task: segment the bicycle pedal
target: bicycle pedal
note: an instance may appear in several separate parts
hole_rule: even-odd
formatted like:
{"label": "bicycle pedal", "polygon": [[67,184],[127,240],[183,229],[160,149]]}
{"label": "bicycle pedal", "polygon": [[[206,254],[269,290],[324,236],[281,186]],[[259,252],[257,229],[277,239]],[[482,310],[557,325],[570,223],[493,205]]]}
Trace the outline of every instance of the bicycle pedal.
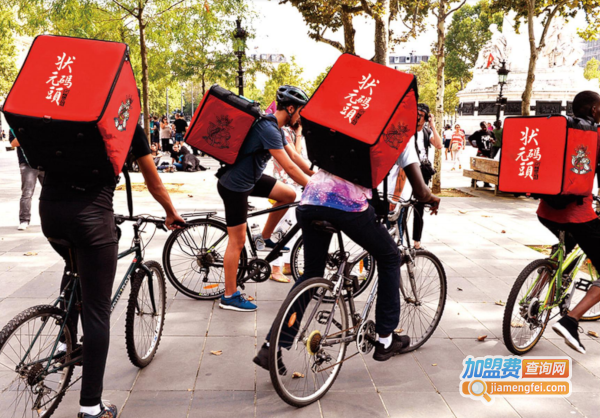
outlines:
{"label": "bicycle pedal", "polygon": [[584,279],[579,279],[579,281],[575,283],[575,288],[579,290],[585,291],[587,292],[588,291],[592,284],[592,282],[588,280]]}

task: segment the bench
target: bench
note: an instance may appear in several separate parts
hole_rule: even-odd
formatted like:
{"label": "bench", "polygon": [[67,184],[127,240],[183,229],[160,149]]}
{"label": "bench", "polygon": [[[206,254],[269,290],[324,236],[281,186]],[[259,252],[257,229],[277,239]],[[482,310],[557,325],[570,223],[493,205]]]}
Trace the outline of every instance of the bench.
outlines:
{"label": "bench", "polygon": [[470,169],[463,169],[463,176],[466,177],[471,178],[471,185],[473,188],[477,188],[477,180],[496,185],[494,193],[496,196],[498,192],[499,172],[499,161],[483,157],[470,157]]}

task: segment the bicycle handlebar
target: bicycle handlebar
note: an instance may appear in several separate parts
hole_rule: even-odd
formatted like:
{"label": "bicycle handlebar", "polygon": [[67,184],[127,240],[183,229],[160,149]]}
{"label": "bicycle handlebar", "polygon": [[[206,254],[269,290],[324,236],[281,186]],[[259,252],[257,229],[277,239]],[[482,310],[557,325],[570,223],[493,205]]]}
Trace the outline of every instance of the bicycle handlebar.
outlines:
{"label": "bicycle handlebar", "polygon": [[152,223],[162,230],[167,231],[165,224],[165,217],[155,217],[139,215],[140,216],[130,216],[124,215],[116,214],[114,215],[117,226],[127,221],[134,222],[139,226],[144,223]]}

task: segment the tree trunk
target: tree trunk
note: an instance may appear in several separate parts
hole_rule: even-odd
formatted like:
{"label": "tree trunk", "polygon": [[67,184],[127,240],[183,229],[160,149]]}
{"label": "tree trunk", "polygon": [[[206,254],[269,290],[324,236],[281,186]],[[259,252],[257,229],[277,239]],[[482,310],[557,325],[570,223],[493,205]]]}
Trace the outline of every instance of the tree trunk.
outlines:
{"label": "tree trunk", "polygon": [[341,15],[344,32],[344,49],[346,53],[355,54],[355,30],[353,26],[353,15],[350,13],[342,11]]}
{"label": "tree trunk", "polygon": [[387,65],[389,44],[389,25],[388,20],[390,12],[390,0],[382,0],[378,2],[378,10],[376,15],[374,12],[375,24],[375,53],[374,62],[384,65]]}
{"label": "tree trunk", "polygon": [[[445,74],[444,76],[445,62],[445,24],[447,0],[440,0],[439,4],[437,22],[437,37],[436,54],[437,62],[436,85],[436,95],[435,112],[436,128],[438,132],[443,132],[442,125],[443,124],[444,110]],[[441,150],[435,149],[434,168],[437,171],[432,180],[432,192],[437,194],[441,192],[441,182],[442,154]]]}
{"label": "tree trunk", "polygon": [[142,67],[143,112],[144,130],[149,141],[150,139],[150,132],[149,109],[149,85],[148,62],[145,33],[145,27],[146,27],[140,12],[140,16],[138,20],[140,36],[140,51]]}
{"label": "tree trunk", "polygon": [[[527,19],[528,23],[529,43],[530,51],[530,57],[525,89],[522,95],[522,107],[521,112],[523,116],[530,116],[530,105],[533,86],[535,79],[535,71],[538,55],[538,50],[536,46],[534,28],[535,0],[527,0],[528,11],[528,15]],[[541,40],[539,44],[543,44]]]}
{"label": "tree trunk", "polygon": [[202,97],[204,97],[206,90],[206,82],[205,71],[203,71],[201,75],[201,79],[202,93]]}

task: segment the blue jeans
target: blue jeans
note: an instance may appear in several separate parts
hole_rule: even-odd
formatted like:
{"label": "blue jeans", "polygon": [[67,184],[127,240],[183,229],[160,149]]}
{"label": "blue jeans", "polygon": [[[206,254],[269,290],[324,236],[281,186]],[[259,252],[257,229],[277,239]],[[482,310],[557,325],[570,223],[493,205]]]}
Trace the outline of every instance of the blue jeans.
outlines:
{"label": "blue jeans", "polygon": [[41,185],[43,185],[44,176],[44,172],[40,172],[40,171],[31,167],[25,163],[20,164],[21,182],[21,191],[19,219],[20,223],[29,223],[31,219],[31,207],[32,197],[34,193],[37,179],[39,180]]}
{"label": "blue jeans", "polygon": [[175,162],[174,164],[173,162],[173,166],[178,170],[176,171],[183,171],[183,165],[180,163]]}
{"label": "blue jeans", "polygon": [[175,136],[175,141],[178,142],[183,142],[184,135],[181,133],[176,133]]}
{"label": "blue jeans", "polygon": [[[329,247],[332,237],[329,233],[315,229],[311,222],[315,220],[324,220],[329,222],[370,253],[376,259],[379,277],[377,300],[375,310],[376,332],[384,335],[392,333],[398,326],[400,314],[400,297],[399,292],[401,257],[399,249],[387,230],[383,225],[376,222],[376,216],[372,205],[362,212],[348,212],[321,206],[304,205],[297,208],[296,213],[297,219],[302,229],[305,266],[304,274],[294,285],[293,289],[308,278],[323,277],[325,270]],[[285,323],[283,335],[291,336],[292,341],[297,330],[291,329],[285,330]],[[286,347],[291,341],[282,341],[281,347]],[[301,317],[296,317],[295,326],[301,322]],[[298,313],[304,311],[303,307],[292,311]],[[267,340],[271,339],[269,334]]]}

